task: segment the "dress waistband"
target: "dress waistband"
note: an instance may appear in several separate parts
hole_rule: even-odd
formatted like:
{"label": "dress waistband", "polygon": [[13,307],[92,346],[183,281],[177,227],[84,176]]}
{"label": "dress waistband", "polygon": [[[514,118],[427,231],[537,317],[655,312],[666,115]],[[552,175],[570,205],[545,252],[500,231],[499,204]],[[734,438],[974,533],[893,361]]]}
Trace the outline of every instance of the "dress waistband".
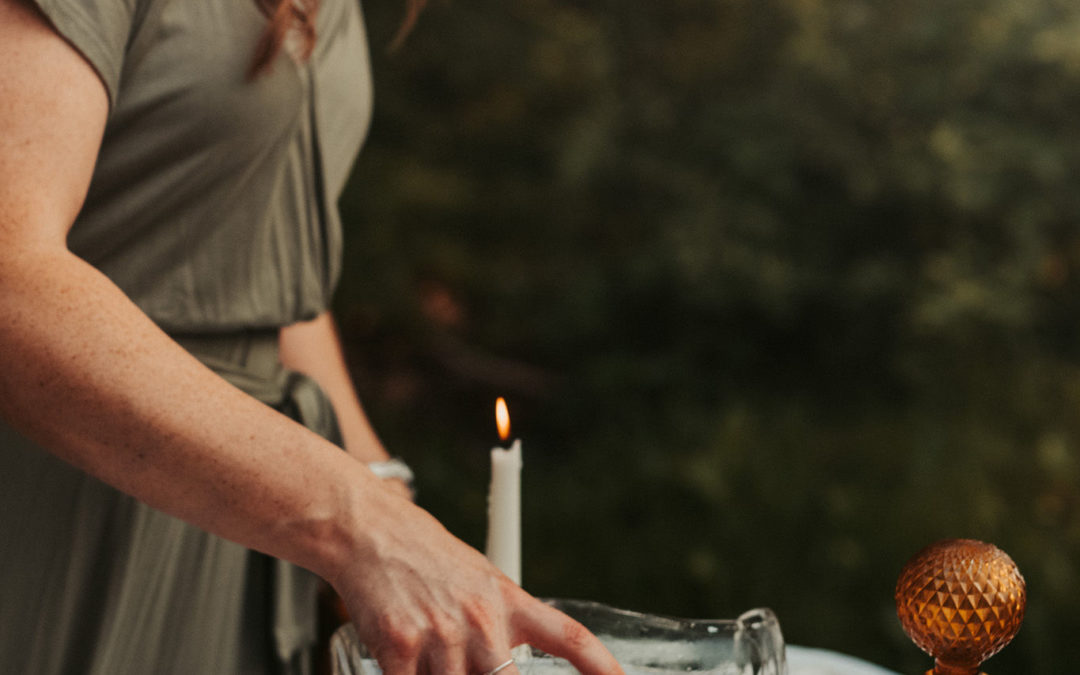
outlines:
{"label": "dress waistband", "polygon": [[215,365],[227,365],[230,370],[235,369],[257,378],[273,378],[282,368],[279,356],[279,332],[275,328],[214,334],[210,333],[172,335],[171,337],[190,353],[216,370]]}

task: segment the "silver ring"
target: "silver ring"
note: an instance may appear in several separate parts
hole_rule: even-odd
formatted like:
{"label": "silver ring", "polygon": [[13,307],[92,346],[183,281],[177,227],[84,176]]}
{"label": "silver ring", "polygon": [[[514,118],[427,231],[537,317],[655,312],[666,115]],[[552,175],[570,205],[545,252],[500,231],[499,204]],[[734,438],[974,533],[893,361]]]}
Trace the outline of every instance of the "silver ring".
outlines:
{"label": "silver ring", "polygon": [[509,667],[515,663],[515,659],[512,658],[490,670],[485,672],[483,675],[494,675],[505,669]]}

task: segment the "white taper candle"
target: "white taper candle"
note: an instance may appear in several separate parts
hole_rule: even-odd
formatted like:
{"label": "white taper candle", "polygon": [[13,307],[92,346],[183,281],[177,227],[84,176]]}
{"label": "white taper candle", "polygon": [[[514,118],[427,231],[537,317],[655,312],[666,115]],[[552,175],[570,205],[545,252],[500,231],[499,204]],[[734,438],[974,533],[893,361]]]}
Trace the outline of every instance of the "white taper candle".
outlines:
{"label": "white taper candle", "polygon": [[488,530],[486,554],[490,561],[517,584],[521,585],[521,481],[522,459],[521,442],[517,438],[508,449],[496,447],[491,450],[492,475],[488,500]]}

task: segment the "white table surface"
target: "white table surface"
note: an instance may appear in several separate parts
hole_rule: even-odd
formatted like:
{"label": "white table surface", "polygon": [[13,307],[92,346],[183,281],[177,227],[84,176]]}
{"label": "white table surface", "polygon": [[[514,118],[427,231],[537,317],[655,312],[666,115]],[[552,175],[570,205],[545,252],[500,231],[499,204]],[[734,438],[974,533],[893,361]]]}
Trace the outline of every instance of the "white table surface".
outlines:
{"label": "white table surface", "polygon": [[786,645],[786,655],[788,667],[788,675],[899,675],[893,671],[886,670],[871,663],[832,651],[803,647],[792,645]]}

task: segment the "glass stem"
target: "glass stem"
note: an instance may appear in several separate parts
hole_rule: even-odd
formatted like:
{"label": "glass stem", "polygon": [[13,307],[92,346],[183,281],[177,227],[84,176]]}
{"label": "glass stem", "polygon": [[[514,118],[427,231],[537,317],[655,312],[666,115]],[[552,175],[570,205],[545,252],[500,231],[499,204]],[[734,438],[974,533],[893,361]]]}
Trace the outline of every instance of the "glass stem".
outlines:
{"label": "glass stem", "polygon": [[979,673],[978,665],[974,666],[966,665],[958,665],[945,663],[939,660],[935,660],[935,666],[933,670],[928,671],[926,675],[986,675]]}

